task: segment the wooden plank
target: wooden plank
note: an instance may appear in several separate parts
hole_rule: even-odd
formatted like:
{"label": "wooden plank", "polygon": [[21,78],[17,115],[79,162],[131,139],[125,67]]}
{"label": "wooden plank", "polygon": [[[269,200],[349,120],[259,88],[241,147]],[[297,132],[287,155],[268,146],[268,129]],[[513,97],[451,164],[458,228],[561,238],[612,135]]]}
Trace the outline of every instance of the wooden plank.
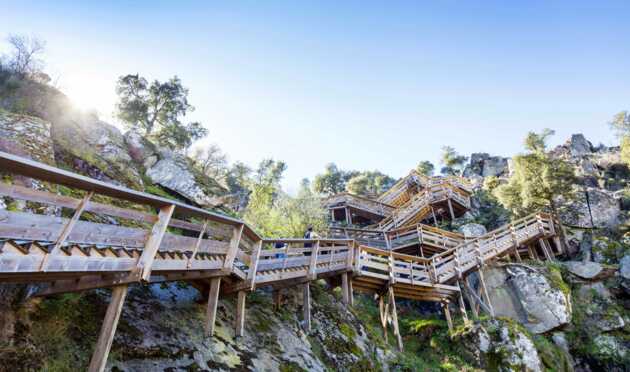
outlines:
{"label": "wooden plank", "polygon": [[238,337],[243,336],[244,332],[245,314],[246,291],[238,291],[237,294],[236,318],[235,321],[235,335]]}
{"label": "wooden plank", "polygon": [[403,352],[403,345],[402,338],[400,333],[398,321],[397,314],[395,299],[394,290],[392,286],[389,286],[388,290],[390,306],[391,310],[392,322],[394,329],[394,333],[396,337],[399,351]]}
{"label": "wooden plank", "polygon": [[168,226],[168,223],[175,209],[175,205],[169,205],[161,208],[156,222],[153,226],[148,239],[134,271],[139,275],[140,279],[148,282],[151,272],[151,267]]}
{"label": "wooden plank", "polygon": [[209,293],[206,316],[205,335],[210,337],[214,335],[215,325],[217,310],[219,295],[221,281],[221,277],[219,277],[210,279],[210,286]]}
{"label": "wooden plank", "polygon": [[100,332],[90,363],[88,370],[90,372],[100,372],[104,371],[109,353],[120,316],[122,311],[122,307],[128,291],[128,285],[123,285],[112,288],[112,294]]}
{"label": "wooden plank", "polygon": [[311,253],[311,255],[309,265],[309,276],[311,280],[315,280],[317,275],[316,271],[320,246],[320,242],[321,241],[317,240]]}
{"label": "wooden plank", "polygon": [[187,267],[190,268],[192,264],[192,260],[194,260],[197,253],[201,244],[209,222],[207,219],[204,223],[203,227],[198,236],[197,241],[192,251],[188,261]]}

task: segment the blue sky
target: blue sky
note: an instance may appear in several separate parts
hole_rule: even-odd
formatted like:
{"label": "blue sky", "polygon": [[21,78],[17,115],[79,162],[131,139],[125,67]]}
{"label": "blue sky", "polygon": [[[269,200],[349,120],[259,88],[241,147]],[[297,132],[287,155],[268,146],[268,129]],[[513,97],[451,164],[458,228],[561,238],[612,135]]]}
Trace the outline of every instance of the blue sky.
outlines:
{"label": "blue sky", "polygon": [[211,133],[205,143],[216,143],[234,159],[253,165],[267,156],[289,163],[284,186],[294,190],[303,176],[311,178],[331,161],[346,169],[379,169],[398,178],[423,159],[437,162],[442,145],[450,145],[466,155],[476,151],[509,156],[520,151],[527,130],[556,129],[553,145],[565,141],[572,133],[583,132],[593,143],[617,144],[606,124],[614,113],[630,107],[630,6],[628,2],[532,1],[447,1],[319,1],[188,2],[184,1],[37,2],[25,1],[0,1],[0,37],[14,32],[37,35],[47,41],[47,70],[65,92],[83,108],[94,107],[106,117],[113,111],[115,81],[119,75],[138,72],[149,79],[166,79],[176,74],[190,90],[190,101],[197,109],[189,118],[203,122]]}

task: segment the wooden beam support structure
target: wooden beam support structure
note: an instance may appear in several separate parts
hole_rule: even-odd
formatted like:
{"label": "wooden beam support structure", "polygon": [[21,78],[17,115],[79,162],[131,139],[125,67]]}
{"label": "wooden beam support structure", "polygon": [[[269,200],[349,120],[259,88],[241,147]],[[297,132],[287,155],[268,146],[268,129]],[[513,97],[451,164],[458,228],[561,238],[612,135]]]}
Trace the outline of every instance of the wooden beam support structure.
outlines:
{"label": "wooden beam support structure", "polygon": [[342,300],[343,304],[348,305],[350,301],[349,298],[350,292],[348,275],[350,275],[346,272],[341,275],[342,283],[341,289],[342,291]]}
{"label": "wooden beam support structure", "polygon": [[388,294],[390,306],[392,321],[394,329],[394,333],[396,337],[398,348],[402,353],[403,350],[403,344],[402,339],[399,328],[397,313],[394,292],[393,286],[389,286],[388,290]]}
{"label": "wooden beam support structure", "polygon": [[216,317],[217,313],[218,304],[220,289],[221,281],[221,277],[220,277],[210,279],[210,286],[207,306],[205,330],[205,335],[210,337],[214,335]]}
{"label": "wooden beam support structure", "polygon": [[238,291],[237,294],[236,319],[235,317],[235,336],[239,337],[243,336],[244,332],[245,314],[246,300],[246,296],[247,292],[243,291]]}
{"label": "wooden beam support structure", "polygon": [[247,279],[250,284],[250,290],[255,290],[256,284],[256,277],[260,255],[262,248],[263,242],[264,241],[260,240],[255,243],[254,251],[252,252],[251,261],[248,273]]}
{"label": "wooden beam support structure", "polygon": [[113,288],[110,302],[107,309],[100,332],[88,369],[89,372],[101,372],[105,370],[107,359],[113,340],[122,309],[128,290],[128,285],[121,285]]}
{"label": "wooden beam support structure", "polygon": [[489,315],[490,313],[491,317],[495,317],[495,315],[492,304],[491,303],[485,282],[483,273],[483,269],[481,266],[478,270],[479,279],[480,283],[480,287],[482,290],[482,295],[485,300],[487,306],[489,310]]}
{"label": "wooden beam support structure", "polygon": [[310,286],[309,281],[303,285],[303,306],[304,328],[307,333],[311,331],[311,305],[310,290]]}
{"label": "wooden beam support structure", "polygon": [[449,335],[453,336],[452,335],[453,331],[453,322],[452,320],[448,302],[441,302],[441,306],[444,313],[445,319],[446,319],[449,331]]}

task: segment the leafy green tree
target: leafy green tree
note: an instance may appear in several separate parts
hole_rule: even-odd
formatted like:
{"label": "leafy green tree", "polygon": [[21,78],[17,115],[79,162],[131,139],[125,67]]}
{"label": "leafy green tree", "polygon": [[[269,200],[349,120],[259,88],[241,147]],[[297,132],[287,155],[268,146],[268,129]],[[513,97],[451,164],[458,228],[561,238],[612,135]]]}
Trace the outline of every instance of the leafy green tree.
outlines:
{"label": "leafy green tree", "polygon": [[422,161],[417,165],[416,169],[418,173],[428,176],[432,176],[434,172],[435,167],[434,166],[430,161]]}
{"label": "leafy green tree", "polygon": [[546,129],[540,134],[529,132],[525,140],[526,153],[518,155],[513,158],[513,173],[507,183],[496,187],[493,192],[502,205],[510,211],[514,216],[522,216],[540,210],[546,210],[555,214],[559,213],[558,197],[566,201],[574,199],[573,186],[575,182],[575,177],[573,169],[567,162],[561,159],[552,157],[546,152],[546,141],[553,131]]}
{"label": "leafy green tree", "polygon": [[144,135],[173,150],[187,150],[193,142],[207,135],[207,131],[199,122],[183,123],[180,119],[195,108],[188,103],[188,90],[182,86],[181,82],[177,76],[166,82],[153,81],[150,85],[147,80],[137,74],[129,74],[119,78],[116,89],[119,99],[117,106],[117,117],[125,123],[128,127],[142,131]]}
{"label": "leafy green tree", "polygon": [[621,156],[622,160],[630,167],[630,114],[626,111],[622,111],[614,116],[612,121],[610,123],[611,127],[616,130],[617,134],[620,138]]}
{"label": "leafy green tree", "polygon": [[442,149],[441,162],[443,166],[441,169],[441,173],[444,175],[457,175],[461,174],[465,163],[468,158],[465,156],[458,154],[453,147],[448,146],[444,146]]}
{"label": "leafy green tree", "polygon": [[344,171],[340,169],[333,163],[330,163],[326,165],[324,173],[316,175],[313,184],[313,188],[316,193],[327,195],[332,195],[343,192],[346,188],[346,184],[350,178],[356,176],[360,172],[352,171]]}
{"label": "leafy green tree", "polygon": [[375,197],[390,188],[395,184],[396,180],[389,176],[384,174],[379,171],[366,171],[351,178],[346,185],[346,190],[353,194],[371,197]]}

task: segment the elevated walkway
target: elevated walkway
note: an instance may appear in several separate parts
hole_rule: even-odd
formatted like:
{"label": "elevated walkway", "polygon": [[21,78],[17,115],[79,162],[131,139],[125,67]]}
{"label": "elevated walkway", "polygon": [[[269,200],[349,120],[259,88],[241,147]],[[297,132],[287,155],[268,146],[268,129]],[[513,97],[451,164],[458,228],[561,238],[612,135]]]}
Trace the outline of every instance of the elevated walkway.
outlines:
{"label": "elevated walkway", "polygon": [[[112,297],[90,365],[90,371],[103,371],[129,284],[171,281],[187,281],[208,294],[206,334],[212,336],[219,296],[233,294],[237,296],[236,335],[243,335],[246,293],[261,287],[271,286],[276,294],[281,288],[300,286],[304,292],[304,324],[310,330],[310,282],[320,279],[341,284],[343,302],[352,305],[354,290],[378,294],[382,320],[389,311],[395,319],[395,297],[441,302],[449,319],[448,304],[457,301],[464,310],[463,294],[485,308],[492,309],[463,279],[485,262],[508,256],[520,260],[522,254],[549,259],[562,252],[556,224],[551,216],[542,214],[530,216],[476,239],[467,241],[460,235],[417,223],[415,208],[422,209],[444,200],[454,203],[464,192],[443,181],[426,187],[399,207],[381,211],[393,219],[391,228],[370,230],[339,227],[330,231],[341,236],[315,240],[295,239],[265,239],[240,220],[167,199],[109,184],[6,153],[0,152],[0,168],[14,183],[0,183],[0,195],[22,206],[21,210],[0,210],[0,283],[41,283],[38,296],[97,288],[112,288]],[[407,255],[399,252],[419,243],[421,256]],[[59,186],[70,188],[66,195],[58,195]],[[394,321],[400,348],[402,343]]]}

